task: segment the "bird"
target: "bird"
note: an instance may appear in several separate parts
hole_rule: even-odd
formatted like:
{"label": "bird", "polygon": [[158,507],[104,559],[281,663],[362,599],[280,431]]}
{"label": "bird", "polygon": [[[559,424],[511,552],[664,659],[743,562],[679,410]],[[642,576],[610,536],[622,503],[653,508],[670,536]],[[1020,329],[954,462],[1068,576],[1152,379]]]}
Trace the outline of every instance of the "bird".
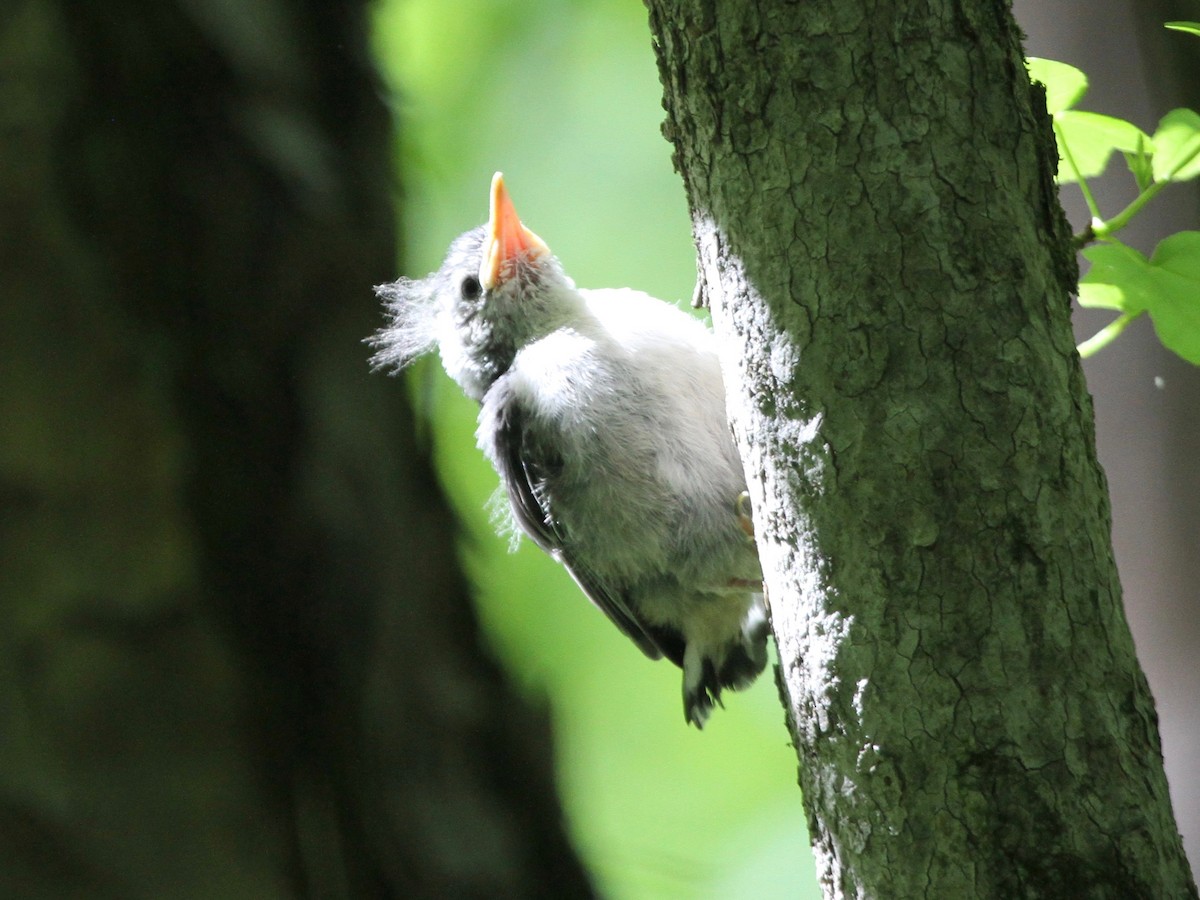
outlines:
{"label": "bird", "polygon": [[701,729],[725,689],[740,690],[752,683],[765,667],[769,626],[760,566],[746,504],[746,479],[727,419],[724,387],[714,335],[702,321],[673,305],[633,289],[578,289],[544,241],[520,221],[501,172],[491,180],[488,223],[454,238],[439,269],[423,279],[403,278],[374,288],[385,308],[386,322],[370,339],[373,367],[399,371],[421,355],[437,350],[445,371],[479,407],[476,444],[497,471],[515,528],[566,569],[581,590],[648,658],[669,660],[682,669],[684,721]]}

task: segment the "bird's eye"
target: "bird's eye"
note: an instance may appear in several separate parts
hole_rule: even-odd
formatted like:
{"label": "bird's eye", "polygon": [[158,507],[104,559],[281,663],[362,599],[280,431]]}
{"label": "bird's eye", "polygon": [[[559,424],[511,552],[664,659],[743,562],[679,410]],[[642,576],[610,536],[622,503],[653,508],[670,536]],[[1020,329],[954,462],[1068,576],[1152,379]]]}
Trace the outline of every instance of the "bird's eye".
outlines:
{"label": "bird's eye", "polygon": [[470,275],[464,278],[460,285],[460,292],[463,299],[470,301],[478,299],[482,292],[482,287],[479,280],[476,276]]}

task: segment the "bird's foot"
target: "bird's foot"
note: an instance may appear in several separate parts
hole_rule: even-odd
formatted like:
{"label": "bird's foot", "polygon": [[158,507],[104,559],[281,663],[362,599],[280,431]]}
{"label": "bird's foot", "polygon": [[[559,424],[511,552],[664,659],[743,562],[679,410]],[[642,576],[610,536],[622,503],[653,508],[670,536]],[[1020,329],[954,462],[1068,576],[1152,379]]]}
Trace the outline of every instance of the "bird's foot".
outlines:
{"label": "bird's foot", "polygon": [[747,491],[742,491],[735,500],[735,512],[737,516],[739,525],[745,533],[750,541],[754,541],[755,533],[750,498]]}

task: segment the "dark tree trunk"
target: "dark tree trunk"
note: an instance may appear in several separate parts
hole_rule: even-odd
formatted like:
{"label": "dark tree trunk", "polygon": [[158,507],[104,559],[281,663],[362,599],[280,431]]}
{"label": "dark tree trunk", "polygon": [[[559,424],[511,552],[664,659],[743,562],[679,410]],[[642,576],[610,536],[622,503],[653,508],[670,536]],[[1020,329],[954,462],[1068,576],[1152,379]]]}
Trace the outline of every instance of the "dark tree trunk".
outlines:
{"label": "dark tree trunk", "polygon": [[[1195,873],[1200,854],[1200,705],[1200,668],[1193,664],[1200,641],[1200,619],[1196,615],[1196,559],[1200,544],[1200,393],[1200,371],[1162,347],[1147,316],[1142,318],[1115,343],[1083,364],[1090,389],[1096,399],[1097,453],[1107,472],[1114,515],[1112,536],[1131,630],[1159,712],[1165,766],[1177,821]],[[1151,131],[1164,112],[1181,105],[1200,109],[1200,40],[1163,28],[1163,22],[1198,17],[1196,0],[1070,0],[1050,5],[1039,0],[1017,0],[1013,12],[1026,33],[1027,52],[1068,62],[1086,71],[1090,85],[1080,107],[1125,118]],[[1148,254],[1165,235],[1195,227],[1200,218],[1200,188],[1190,183],[1173,186],[1158,196],[1121,235],[1121,239]],[[1134,197],[1135,187],[1122,158],[1116,157],[1105,176],[1090,185],[1102,214],[1113,215]],[[1077,186],[1065,185],[1059,194],[1076,231],[1082,231],[1092,216]],[[1077,309],[1073,317],[1077,339],[1087,339],[1115,317],[1111,311]]]}
{"label": "dark tree trunk", "polygon": [[1168,800],[1152,699],[1134,655],[1110,548],[1108,494],[1095,456],[1091,407],[1071,336],[1068,301],[1075,266],[1051,178],[1053,146],[1040,99],[1025,78],[1018,32],[1003,4],[866,4],[649,0],[671,138],[690,201],[705,288],[723,344],[733,422],[747,468],[781,660],[780,670],[819,871],[829,897],[1195,897]]}
{"label": "dark tree trunk", "polygon": [[395,276],[390,126],[366,50],[366,4],[61,2],[15,0],[0,15],[4,73],[0,86],[0,554],[0,896],[25,898],[574,897],[592,893],[564,832],[554,791],[547,721],[515,696],[481,644],[456,557],[454,527],[417,439],[400,384],[369,374],[362,342],[379,320],[370,286]]}

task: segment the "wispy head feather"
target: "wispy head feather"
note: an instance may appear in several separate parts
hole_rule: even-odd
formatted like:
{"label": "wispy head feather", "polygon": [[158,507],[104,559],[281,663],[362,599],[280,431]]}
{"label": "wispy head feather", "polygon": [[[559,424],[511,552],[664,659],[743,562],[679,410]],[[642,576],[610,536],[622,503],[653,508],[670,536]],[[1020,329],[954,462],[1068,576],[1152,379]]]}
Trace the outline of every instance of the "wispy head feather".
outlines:
{"label": "wispy head feather", "polygon": [[403,278],[395,282],[376,286],[374,291],[383,302],[390,321],[367,341],[376,351],[370,361],[374,368],[386,368],[403,369],[418,357],[434,349],[437,344],[436,327],[438,307],[433,276],[422,280]]}

